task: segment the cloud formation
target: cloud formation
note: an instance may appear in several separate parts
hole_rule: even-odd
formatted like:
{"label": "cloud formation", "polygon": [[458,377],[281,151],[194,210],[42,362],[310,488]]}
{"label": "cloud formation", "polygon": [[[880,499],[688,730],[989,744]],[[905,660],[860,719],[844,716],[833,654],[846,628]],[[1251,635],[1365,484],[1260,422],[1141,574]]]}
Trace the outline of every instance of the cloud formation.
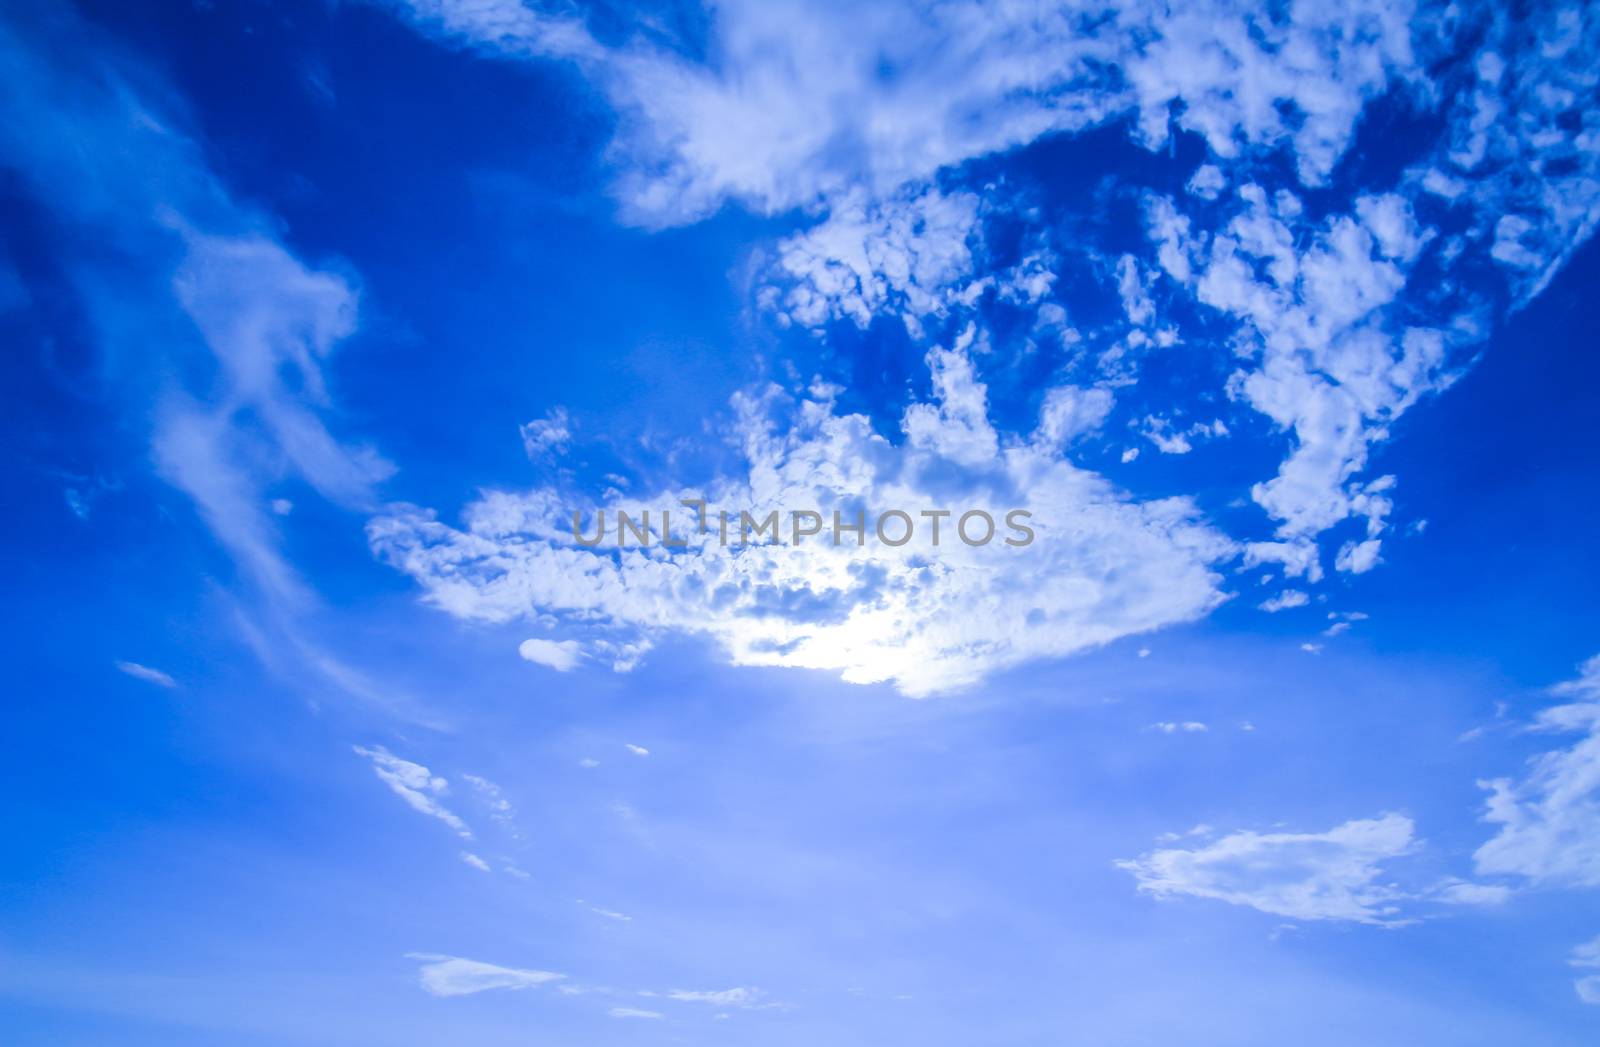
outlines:
{"label": "cloud formation", "polygon": [[426,992],[437,997],[454,997],[494,990],[523,990],[566,979],[564,974],[538,970],[510,968],[464,958],[438,954],[412,953],[407,957],[423,961],[419,969],[419,983]]}
{"label": "cloud formation", "polygon": [[1405,923],[1397,903],[1409,896],[1382,881],[1384,863],[1412,852],[1414,824],[1404,815],[1386,814],[1374,819],[1352,820],[1322,833],[1279,833],[1234,832],[1201,847],[1160,849],[1115,865],[1135,875],[1139,889],[1160,898],[1188,896],[1214,899],[1284,917],[1307,920],[1338,920],[1377,925]]}
{"label": "cloud formation", "polygon": [[427,767],[395,756],[381,745],[370,748],[355,746],[352,751],[370,761],[376,776],[409,806],[418,812],[442,821],[463,838],[471,838],[472,834],[464,822],[439,801],[448,791],[447,779],[432,774]]}
{"label": "cloud formation", "polygon": [[[573,497],[553,488],[491,493],[465,510],[465,529],[450,527],[425,510],[395,505],[368,525],[373,552],[416,579],[433,605],[462,618],[498,623],[552,613],[630,638],[671,630],[702,634],[720,643],[735,663],[834,670],[851,683],[892,682],[906,694],[925,695],[966,686],[989,672],[1033,658],[1063,655],[1201,616],[1225,598],[1212,565],[1236,553],[1234,544],[1199,520],[1195,505],[1182,497],[1140,501],[1066,460],[1050,439],[1003,441],[986,416],[986,388],[974,378],[967,339],[929,354],[936,396],[906,409],[898,446],[876,434],[864,416],[839,413],[827,386],[794,400],[777,391],[739,398],[736,435],[747,471],[702,491],[663,491],[656,500],[613,505],[601,544],[585,549],[572,534]],[[826,535],[779,544],[721,545],[715,521],[701,535],[679,498],[696,498],[759,518],[803,508],[850,521],[861,511],[869,526],[885,510],[962,512],[980,506],[998,520],[1013,508],[1029,511],[1036,539],[1025,547],[969,546],[951,534],[959,520],[946,518],[941,546],[831,543]],[[683,552],[617,546],[616,508],[633,515],[677,513],[674,534],[689,543]]]}

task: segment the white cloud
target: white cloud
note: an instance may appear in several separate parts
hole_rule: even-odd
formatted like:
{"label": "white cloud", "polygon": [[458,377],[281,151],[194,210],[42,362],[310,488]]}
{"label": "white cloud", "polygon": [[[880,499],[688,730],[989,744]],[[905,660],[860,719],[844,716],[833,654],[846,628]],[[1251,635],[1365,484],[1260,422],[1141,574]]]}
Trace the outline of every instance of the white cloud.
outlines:
{"label": "white cloud", "polygon": [[1269,613],[1275,613],[1280,611],[1304,606],[1309,603],[1309,596],[1305,592],[1297,590],[1285,590],[1278,595],[1262,602],[1258,605],[1260,609]]}
{"label": "white cloud", "polygon": [[627,1019],[660,1019],[664,1016],[658,1012],[637,1008],[618,1006],[610,1009],[608,1013],[612,1018]]}
{"label": "white cloud", "polygon": [[416,811],[438,819],[453,829],[463,838],[470,838],[472,834],[463,821],[438,801],[449,790],[446,779],[432,775],[427,767],[395,756],[382,746],[370,748],[354,746],[354,752],[370,760],[377,777]]}
{"label": "white cloud", "polygon": [[575,641],[554,641],[536,638],[525,639],[519,646],[518,653],[524,660],[548,667],[559,672],[567,672],[578,666],[583,646]]}
{"label": "white cloud", "polygon": [[468,995],[490,990],[522,990],[564,979],[565,975],[547,971],[510,968],[458,957],[434,954],[415,953],[406,955],[410,958],[424,961],[419,971],[420,986],[433,996],[448,997]]}
{"label": "white cloud", "polygon": [[463,851],[460,855],[462,861],[473,868],[483,872],[490,872],[491,869],[488,863],[478,856],[470,852]]}
{"label": "white cloud", "polygon": [[668,998],[676,1001],[705,1003],[719,1008],[752,1008],[761,1006],[766,994],[761,989],[750,987],[736,987],[731,989],[703,991],[672,990],[663,994]]}
{"label": "white cloud", "polygon": [[528,422],[519,428],[525,452],[531,461],[551,461],[565,450],[571,439],[570,420],[565,409],[557,406],[543,418]]}
{"label": "white cloud", "polygon": [[1046,394],[1042,405],[1036,438],[1050,446],[1058,448],[1066,446],[1078,437],[1094,431],[1102,425],[1112,409],[1113,397],[1110,390],[1098,387],[1086,388],[1069,385],[1061,385],[1050,389]]}
{"label": "white cloud", "polygon": [[921,318],[944,315],[953,302],[970,299],[988,280],[975,283],[972,242],[979,230],[979,197],[969,193],[946,194],[930,186],[905,192],[882,202],[869,204],[860,193],[836,203],[826,220],[783,241],[779,248],[776,275],[787,290],[776,284],[768,294],[786,318],[807,327],[821,327],[827,320],[846,318],[865,329],[876,315],[899,315],[914,332],[920,330]]}
{"label": "white cloud", "polygon": [[1484,819],[1500,826],[1498,834],[1475,851],[1476,868],[1481,875],[1519,875],[1534,885],[1600,887],[1600,655],[1586,662],[1578,679],[1556,687],[1554,693],[1579,699],[1543,710],[1536,719],[1535,730],[1582,735],[1573,745],[1536,756],[1521,779],[1502,778],[1479,783],[1491,792]]}
{"label": "white cloud", "polygon": [[1358,574],[1367,572],[1378,564],[1381,541],[1377,539],[1369,539],[1361,542],[1347,542],[1340,550],[1336,558],[1335,565],[1337,570]]}
{"label": "white cloud", "polygon": [[1220,168],[1213,164],[1203,164],[1195,172],[1186,185],[1187,191],[1206,200],[1215,200],[1226,185],[1226,179]]}
{"label": "white cloud", "polygon": [[570,15],[543,15],[504,0],[395,0],[422,29],[508,58],[571,61],[605,92],[622,117],[613,151],[623,173],[616,188],[626,210],[639,222],[672,223],[702,217],[730,197],[771,212],[864,187],[881,195],[943,167],[1059,133],[1134,114],[1137,139],[1154,149],[1167,143],[1172,122],[1202,135],[1218,158],[1287,147],[1308,185],[1322,182],[1349,141],[1365,101],[1419,72],[1410,50],[1408,11],[1388,4],[1298,5],[1271,16],[1243,4],[1216,4],[1200,12],[1156,3],[1047,7],[1032,4],[886,3],[818,8],[791,0],[734,0],[717,6],[708,27],[716,63],[701,64],[641,33],[604,46]]}
{"label": "white cloud", "polygon": [[172,689],[177,687],[177,682],[167,673],[135,662],[127,661],[118,661],[114,663],[118,670],[130,676],[165,688]]}
{"label": "white cloud", "polygon": [[[1573,949],[1569,961],[1571,966],[1582,969],[1600,968],[1600,936]],[[1578,977],[1574,983],[1574,990],[1582,1002],[1593,1005],[1600,1005],[1600,973]]]}
{"label": "white cloud", "polygon": [[1387,925],[1402,922],[1396,903],[1406,896],[1396,888],[1380,882],[1383,863],[1410,853],[1413,848],[1413,822],[1402,815],[1387,814],[1375,819],[1352,820],[1323,833],[1276,833],[1234,832],[1200,848],[1155,850],[1136,859],[1115,863],[1137,877],[1139,889],[1161,898],[1181,895],[1215,899],[1280,916],[1308,920],[1340,920]]}
{"label": "white cloud", "polygon": [[1182,732],[1187,733],[1200,733],[1208,731],[1208,726],[1204,723],[1196,721],[1175,722],[1171,721],[1160,721],[1150,725],[1146,730],[1154,730],[1162,733],[1171,734]]}
{"label": "white cloud", "polygon": [[644,757],[649,755],[649,750],[644,747],[630,743],[625,743],[625,748],[635,756]]}
{"label": "white cloud", "polygon": [[[1065,655],[1203,615],[1224,598],[1211,565],[1235,553],[1234,543],[1200,521],[1194,503],[1180,497],[1139,502],[1040,443],[1002,445],[987,416],[986,390],[959,347],[929,352],[935,399],[906,409],[903,445],[891,445],[860,415],[836,413],[828,389],[794,401],[776,391],[737,397],[734,433],[747,467],[698,491],[673,491],[609,506],[606,541],[594,551],[577,545],[571,533],[571,498],[549,488],[517,495],[492,491],[468,508],[460,530],[415,507],[394,505],[368,525],[373,551],[420,582],[430,602],[457,617],[492,622],[557,615],[646,638],[670,629],[702,633],[718,641],[734,663],[831,669],[853,683],[888,681],[912,695],[962,688],[994,670],[1035,658]],[[998,535],[988,546],[970,547],[953,535],[957,519],[944,518],[938,555],[932,557],[930,520],[915,521],[930,544],[837,546],[822,538],[780,545],[720,546],[715,512],[811,509],[852,523],[858,506],[871,528],[878,513],[901,505],[911,510],[984,508],[994,515]],[[615,547],[617,508],[632,514],[674,512],[674,533],[691,543],[682,553]],[[1005,514],[1013,508],[1029,510],[1036,540],[1022,549],[1004,546]],[[696,534],[679,497],[703,497],[713,513],[706,534]]]}
{"label": "white cloud", "polygon": [[577,903],[590,912],[608,919],[620,922],[631,922],[633,917],[625,913],[596,906],[579,899]]}
{"label": "white cloud", "polygon": [[495,783],[477,775],[464,774],[460,777],[473,788],[493,818],[497,821],[508,824],[514,820],[515,812],[513,806],[500,787]]}

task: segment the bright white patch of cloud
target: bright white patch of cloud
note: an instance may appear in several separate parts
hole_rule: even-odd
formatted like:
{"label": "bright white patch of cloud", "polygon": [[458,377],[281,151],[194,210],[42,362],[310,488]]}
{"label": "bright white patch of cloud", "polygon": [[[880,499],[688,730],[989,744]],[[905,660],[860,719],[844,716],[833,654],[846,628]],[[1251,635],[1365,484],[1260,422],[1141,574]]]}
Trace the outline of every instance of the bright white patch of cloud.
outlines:
{"label": "bright white patch of cloud", "polygon": [[625,748],[635,756],[644,757],[649,755],[649,750],[645,747],[629,743],[625,743]]}
{"label": "bright white patch of cloud", "polygon": [[370,748],[355,746],[353,751],[370,761],[378,778],[415,810],[444,822],[464,838],[470,838],[472,834],[463,821],[438,801],[449,791],[446,779],[432,775],[427,767],[395,756],[382,746]]}
{"label": "bright white patch of cloud", "polygon": [[1234,832],[1202,847],[1165,849],[1115,863],[1137,877],[1139,889],[1161,898],[1188,896],[1215,899],[1276,915],[1305,920],[1339,920],[1388,925],[1402,922],[1396,903],[1405,897],[1398,889],[1380,882],[1383,863],[1410,853],[1414,846],[1412,821],[1402,815],[1387,814],[1375,819],[1352,820],[1323,833],[1276,833]]}
{"label": "bright white patch of cloud", "polygon": [[[1139,502],[1040,443],[1003,447],[988,419],[985,386],[976,379],[966,350],[971,338],[929,353],[935,400],[911,405],[903,416],[905,443],[892,446],[862,416],[837,414],[827,389],[795,402],[776,392],[736,398],[736,436],[748,465],[747,475],[720,479],[707,491],[664,492],[656,499],[623,504],[634,519],[671,509],[675,536],[690,542],[686,551],[664,558],[658,549],[616,548],[615,503],[600,548],[580,548],[571,532],[570,499],[553,489],[489,494],[467,510],[465,530],[448,527],[424,510],[395,505],[368,525],[374,552],[416,578],[433,604],[461,618],[498,622],[547,614],[572,615],[649,635],[674,628],[715,637],[735,663],[832,669],[851,682],[891,681],[907,694],[921,695],[968,686],[990,671],[1034,658],[1068,654],[1201,616],[1224,599],[1210,565],[1235,553],[1234,543],[1199,521],[1194,503],[1180,497]],[[932,520],[914,521],[927,538],[904,546],[832,544],[829,534],[782,544],[720,545],[715,511],[748,509],[754,517],[813,507],[831,527],[833,509],[847,525],[862,511],[871,529],[879,512],[898,507],[987,508],[996,523],[996,538],[976,548],[957,538],[957,518],[944,517],[937,556],[930,557]],[[1005,513],[1025,509],[1036,539],[1025,547],[1007,547]],[[679,497],[704,497],[713,513],[706,534],[695,533],[693,512],[678,507]],[[770,419],[780,412],[793,424],[779,432]],[[696,604],[693,616],[680,613],[686,599]]]}
{"label": "bright white patch of cloud", "polygon": [[523,641],[519,646],[518,653],[524,660],[550,668],[560,672],[567,672],[575,668],[579,663],[583,645],[575,641],[554,641],[537,638],[531,638]]}
{"label": "bright white patch of cloud", "polygon": [[172,689],[177,687],[177,682],[167,673],[135,662],[127,661],[118,661],[114,663],[118,670],[130,676],[165,688]]}
{"label": "bright white patch of cloud", "polygon": [[627,211],[639,222],[674,223],[701,217],[732,197],[760,210],[779,210],[864,185],[880,193],[962,161],[1020,145],[1052,132],[1076,130],[1132,114],[1137,139],[1153,149],[1166,145],[1173,123],[1202,135],[1217,158],[1288,146],[1306,183],[1321,183],[1348,144],[1365,101],[1419,72],[1410,50],[1409,9],[1386,4],[1297,5],[1271,15],[1244,4],[1210,4],[1203,12],[1156,3],[1065,5],[1057,9],[1032,5],[882,3],[818,8],[791,0],[732,0],[717,6],[709,27],[715,65],[694,62],[642,32],[613,45],[601,44],[576,17],[540,14],[507,0],[392,0],[426,31],[510,58],[572,61],[606,92],[622,117],[614,149],[623,172],[616,189]]}
{"label": "bright white patch of cloud", "polygon": [[462,861],[473,868],[483,872],[490,872],[491,869],[488,863],[478,856],[470,852],[463,851],[460,855]]}
{"label": "bright white patch of cloud", "polygon": [[419,971],[420,986],[433,996],[448,997],[468,995],[491,990],[522,990],[565,979],[566,975],[546,971],[510,968],[458,957],[434,954],[415,953],[407,954],[409,958],[424,961]]}

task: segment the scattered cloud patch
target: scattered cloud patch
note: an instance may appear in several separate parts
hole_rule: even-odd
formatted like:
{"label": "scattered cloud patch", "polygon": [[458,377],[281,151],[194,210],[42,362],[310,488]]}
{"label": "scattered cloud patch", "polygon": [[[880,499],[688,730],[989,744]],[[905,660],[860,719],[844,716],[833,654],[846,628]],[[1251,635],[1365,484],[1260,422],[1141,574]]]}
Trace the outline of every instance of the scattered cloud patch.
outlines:
{"label": "scattered cloud patch", "polygon": [[1349,821],[1324,833],[1277,833],[1235,832],[1199,848],[1157,850],[1135,859],[1115,863],[1136,877],[1139,889],[1160,898],[1186,896],[1215,899],[1276,915],[1303,920],[1339,920],[1378,925],[1403,923],[1396,903],[1406,896],[1397,889],[1381,882],[1384,863],[1411,853],[1415,845],[1412,821],[1402,815],[1387,814],[1375,819]]}
{"label": "scattered cloud patch", "polygon": [[503,967],[464,958],[436,954],[412,953],[407,958],[423,961],[419,971],[420,986],[429,994],[440,997],[454,997],[494,990],[524,990],[564,979],[566,975],[547,971]]}
{"label": "scattered cloud patch", "polygon": [[352,751],[370,761],[377,777],[414,810],[442,821],[464,838],[470,838],[472,834],[464,822],[439,801],[448,791],[448,780],[432,774],[427,767],[395,756],[382,746],[369,748],[355,746]]}
{"label": "scattered cloud patch", "polygon": [[173,677],[163,671],[129,661],[116,661],[115,665],[117,669],[127,675],[164,688],[173,689],[178,686]]}

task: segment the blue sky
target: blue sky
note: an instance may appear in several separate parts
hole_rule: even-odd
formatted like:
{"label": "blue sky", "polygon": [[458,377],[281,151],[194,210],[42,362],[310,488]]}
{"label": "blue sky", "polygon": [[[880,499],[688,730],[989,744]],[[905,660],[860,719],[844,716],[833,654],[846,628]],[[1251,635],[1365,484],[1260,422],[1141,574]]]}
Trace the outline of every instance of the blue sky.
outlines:
{"label": "blue sky", "polygon": [[[9,1042],[47,1044],[1322,1044],[1587,1044],[1600,1026],[1600,576],[1594,224],[1600,217],[1600,18],[1586,5],[1340,5],[729,2],[716,5],[397,0],[344,3],[13,4],[0,19],[0,285],[9,591],[0,1007]],[[714,527],[681,550],[617,548],[617,511],[690,520],[680,498],[758,515],[941,510],[1029,511],[1034,541],[720,545]],[[606,511],[606,541],[584,548],[570,522]]]}

